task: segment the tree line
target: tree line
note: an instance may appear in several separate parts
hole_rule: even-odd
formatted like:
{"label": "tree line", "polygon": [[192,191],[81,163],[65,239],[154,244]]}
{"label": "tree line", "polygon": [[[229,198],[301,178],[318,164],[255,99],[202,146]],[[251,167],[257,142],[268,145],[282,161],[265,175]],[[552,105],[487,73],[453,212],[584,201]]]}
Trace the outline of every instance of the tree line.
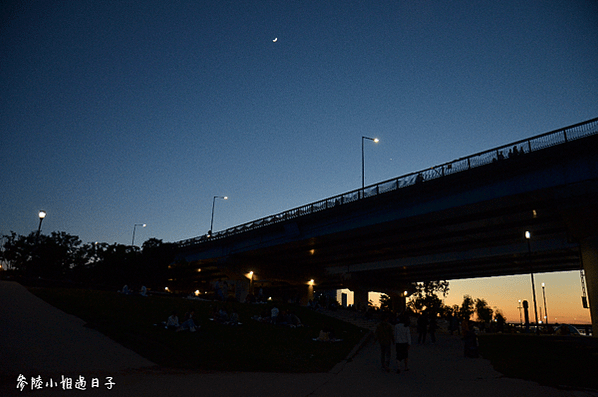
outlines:
{"label": "tree line", "polygon": [[[415,290],[410,299],[407,305],[407,309],[416,314],[420,314],[425,311],[435,314],[442,318],[446,318],[453,316],[462,320],[465,319],[469,320],[475,314],[479,322],[489,323],[495,321],[503,325],[507,320],[499,309],[495,310],[491,308],[486,300],[482,298],[473,298],[469,295],[464,296],[461,305],[446,306],[439,295],[445,298],[449,290],[449,282],[442,280],[440,281],[431,281],[415,283],[413,286]],[[387,295],[382,295],[381,300],[381,310],[389,310],[392,306],[391,298]]]}
{"label": "tree line", "polygon": [[168,267],[176,258],[177,245],[173,243],[165,243],[155,238],[148,239],[139,247],[130,245],[99,243],[82,243],[78,236],[74,236],[64,232],[53,232],[49,235],[33,232],[28,235],[21,235],[11,232],[10,234],[1,236],[2,248],[0,259],[4,270],[8,273],[29,282],[36,280],[57,280],[101,287],[121,287],[125,284],[152,287],[163,288],[168,278]]}

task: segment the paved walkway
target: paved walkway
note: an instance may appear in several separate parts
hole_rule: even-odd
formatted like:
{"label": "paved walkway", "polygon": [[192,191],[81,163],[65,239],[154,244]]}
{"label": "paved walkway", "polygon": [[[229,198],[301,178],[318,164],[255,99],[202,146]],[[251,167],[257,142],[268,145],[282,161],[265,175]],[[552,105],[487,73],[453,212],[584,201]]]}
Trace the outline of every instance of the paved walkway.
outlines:
{"label": "paved walkway", "polygon": [[[86,328],[81,320],[66,314],[35,297],[19,284],[0,281],[0,395],[55,396],[75,395],[86,396],[257,396],[262,397],[287,396],[291,397],[358,396],[478,396],[491,397],[518,396],[575,397],[592,396],[597,397],[598,393],[561,390],[541,386],[533,382],[506,378],[492,369],[490,363],[483,359],[467,359],[462,356],[462,344],[458,336],[438,335],[437,344],[415,345],[410,351],[410,371],[399,374],[383,372],[380,368],[378,347],[369,340],[352,360],[338,364],[331,372],[310,374],[248,373],[202,373],[163,369],[109,339],[96,331]],[[75,389],[63,391],[60,384],[49,387],[48,381],[59,382],[62,376],[76,379],[81,375],[87,382],[85,391]],[[44,385],[41,390],[31,390],[31,378],[41,374]],[[16,390],[17,378],[21,373],[29,384],[23,392]],[[109,391],[105,384],[107,376],[116,384]],[[99,387],[90,389],[93,378],[98,379]]]}

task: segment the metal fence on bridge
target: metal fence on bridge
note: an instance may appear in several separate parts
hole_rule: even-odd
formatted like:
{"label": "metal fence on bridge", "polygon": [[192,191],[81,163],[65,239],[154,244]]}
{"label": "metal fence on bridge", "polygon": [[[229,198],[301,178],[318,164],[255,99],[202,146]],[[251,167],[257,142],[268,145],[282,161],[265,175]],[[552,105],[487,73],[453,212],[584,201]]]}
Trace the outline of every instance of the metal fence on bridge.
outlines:
{"label": "metal fence on bridge", "polygon": [[498,147],[423,170],[415,172],[342,194],[249,222],[214,233],[210,236],[206,235],[184,240],[178,242],[179,246],[184,247],[230,236],[321,211],[362,199],[372,197],[392,191],[475,168],[529,153],[538,151],[575,140],[598,134],[598,117],[587,121]]}

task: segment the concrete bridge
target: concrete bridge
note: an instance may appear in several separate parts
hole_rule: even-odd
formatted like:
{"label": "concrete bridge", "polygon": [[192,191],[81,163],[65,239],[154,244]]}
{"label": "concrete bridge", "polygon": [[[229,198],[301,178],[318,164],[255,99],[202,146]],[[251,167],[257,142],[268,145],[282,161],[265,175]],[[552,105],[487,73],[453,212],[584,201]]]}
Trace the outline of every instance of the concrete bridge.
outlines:
{"label": "concrete bridge", "polygon": [[218,277],[247,280],[243,275],[252,272],[257,279],[304,285],[313,279],[320,288],[348,288],[354,291],[356,302],[367,300],[368,290],[402,295],[412,282],[573,270],[585,270],[595,336],[598,327],[598,118],[546,133],[320,201],[228,229],[210,236],[203,236],[179,242],[185,263],[179,266],[179,277],[197,283]]}

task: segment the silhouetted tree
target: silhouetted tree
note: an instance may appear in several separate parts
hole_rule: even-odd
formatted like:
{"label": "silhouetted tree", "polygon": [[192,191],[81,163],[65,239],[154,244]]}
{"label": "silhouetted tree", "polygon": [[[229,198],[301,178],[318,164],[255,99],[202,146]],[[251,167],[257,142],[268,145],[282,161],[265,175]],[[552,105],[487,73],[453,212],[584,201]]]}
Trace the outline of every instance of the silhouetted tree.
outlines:
{"label": "silhouetted tree", "polygon": [[501,311],[497,309],[495,312],[494,316],[495,322],[496,320],[497,331],[502,332],[503,332],[507,319],[506,318]]}
{"label": "silhouetted tree", "polygon": [[443,298],[448,294],[449,288],[449,281],[428,281],[414,284],[415,290],[416,290],[408,304],[408,307],[417,313],[420,313],[427,308],[435,313],[443,313],[444,304],[437,294],[442,294]]}
{"label": "silhouetted tree", "polygon": [[485,299],[481,298],[475,299],[475,312],[477,316],[478,320],[488,323],[491,322],[493,315],[493,309],[491,309]]}
{"label": "silhouetted tree", "polygon": [[18,272],[27,278],[43,278],[62,279],[70,277],[73,269],[83,264],[85,259],[81,247],[81,241],[77,236],[73,236],[63,232],[52,232],[49,236],[32,232],[26,236],[20,236],[13,232],[8,236],[3,236],[5,241],[3,245],[4,251],[4,260]]}
{"label": "silhouetted tree", "polygon": [[155,238],[151,238],[144,242],[142,246],[141,256],[139,262],[141,267],[140,272],[140,277],[139,282],[142,284],[152,288],[164,287],[168,279],[168,272],[169,266],[175,261],[178,246],[174,243],[163,243],[163,241]]}
{"label": "silhouetted tree", "polygon": [[99,286],[120,287],[125,284],[134,285],[163,286],[168,278],[168,266],[175,260],[177,245],[173,243],[164,243],[160,240],[153,238],[146,241],[141,250],[137,247],[119,244],[93,243],[82,244],[79,238],[63,232],[52,232],[49,236],[33,232],[26,236],[21,236],[11,231],[10,235],[3,236],[2,260],[19,274],[29,279],[46,278],[71,280]]}
{"label": "silhouetted tree", "polygon": [[386,294],[381,294],[379,299],[380,301],[380,309],[383,311],[391,311],[392,309],[392,300],[390,296]]}
{"label": "silhouetted tree", "polygon": [[107,245],[97,252],[98,260],[95,266],[95,282],[108,286],[119,287],[125,284],[131,285],[139,277],[136,262],[136,258],[139,253],[139,249],[135,246],[116,244]]}
{"label": "silhouetted tree", "polygon": [[461,305],[459,309],[459,318],[464,319],[468,320],[474,312],[474,301],[470,295],[464,295],[462,304]]}
{"label": "silhouetted tree", "polygon": [[10,232],[12,234],[3,236],[4,239],[3,250],[4,261],[12,268],[16,271],[24,275],[34,272],[34,263],[36,260],[35,255],[35,251],[37,239],[37,233],[33,232],[26,236],[18,235],[14,232]]}

